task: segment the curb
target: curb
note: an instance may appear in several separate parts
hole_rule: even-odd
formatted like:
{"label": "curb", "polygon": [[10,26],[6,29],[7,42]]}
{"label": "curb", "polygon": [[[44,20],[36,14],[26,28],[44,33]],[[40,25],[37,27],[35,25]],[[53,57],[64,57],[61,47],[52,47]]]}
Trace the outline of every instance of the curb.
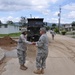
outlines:
{"label": "curb", "polygon": [[0,65],[5,57],[5,54],[3,50],[0,48]]}

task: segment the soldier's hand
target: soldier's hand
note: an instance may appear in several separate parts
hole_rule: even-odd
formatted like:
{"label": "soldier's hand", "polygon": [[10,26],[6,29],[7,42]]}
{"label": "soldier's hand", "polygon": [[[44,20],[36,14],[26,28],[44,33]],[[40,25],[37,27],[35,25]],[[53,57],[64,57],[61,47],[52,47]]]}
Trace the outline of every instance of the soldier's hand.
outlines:
{"label": "soldier's hand", "polygon": [[36,43],[34,42],[32,42],[32,45],[36,45]]}

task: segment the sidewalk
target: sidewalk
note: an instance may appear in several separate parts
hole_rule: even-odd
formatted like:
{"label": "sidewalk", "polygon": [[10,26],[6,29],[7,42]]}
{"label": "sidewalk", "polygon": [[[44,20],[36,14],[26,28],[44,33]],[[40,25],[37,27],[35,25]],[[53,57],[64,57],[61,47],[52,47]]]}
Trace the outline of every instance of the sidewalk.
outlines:
{"label": "sidewalk", "polygon": [[4,52],[0,47],[0,63],[2,61],[5,56]]}

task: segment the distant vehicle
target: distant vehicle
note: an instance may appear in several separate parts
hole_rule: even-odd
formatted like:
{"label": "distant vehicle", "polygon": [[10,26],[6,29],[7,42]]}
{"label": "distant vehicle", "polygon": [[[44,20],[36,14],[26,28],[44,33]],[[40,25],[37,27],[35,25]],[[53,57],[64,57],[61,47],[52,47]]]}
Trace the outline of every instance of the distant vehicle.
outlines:
{"label": "distant vehicle", "polygon": [[40,28],[44,26],[43,19],[44,18],[28,18],[27,21],[28,19],[27,31],[28,29],[27,40],[30,41],[36,41],[34,42],[38,41],[38,40],[40,36],[40,32],[39,34]]}

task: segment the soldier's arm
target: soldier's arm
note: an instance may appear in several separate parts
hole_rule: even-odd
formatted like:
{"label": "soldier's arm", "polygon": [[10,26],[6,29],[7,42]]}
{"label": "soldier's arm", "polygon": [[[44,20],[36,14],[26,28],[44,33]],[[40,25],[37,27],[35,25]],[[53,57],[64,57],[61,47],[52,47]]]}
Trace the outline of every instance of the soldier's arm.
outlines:
{"label": "soldier's arm", "polygon": [[37,43],[36,41],[36,46],[38,47],[42,47],[43,46],[45,42],[44,43],[45,38],[43,37],[41,37]]}
{"label": "soldier's arm", "polygon": [[21,38],[24,43],[29,44],[33,44],[31,42],[27,41],[25,37],[21,35]]}

